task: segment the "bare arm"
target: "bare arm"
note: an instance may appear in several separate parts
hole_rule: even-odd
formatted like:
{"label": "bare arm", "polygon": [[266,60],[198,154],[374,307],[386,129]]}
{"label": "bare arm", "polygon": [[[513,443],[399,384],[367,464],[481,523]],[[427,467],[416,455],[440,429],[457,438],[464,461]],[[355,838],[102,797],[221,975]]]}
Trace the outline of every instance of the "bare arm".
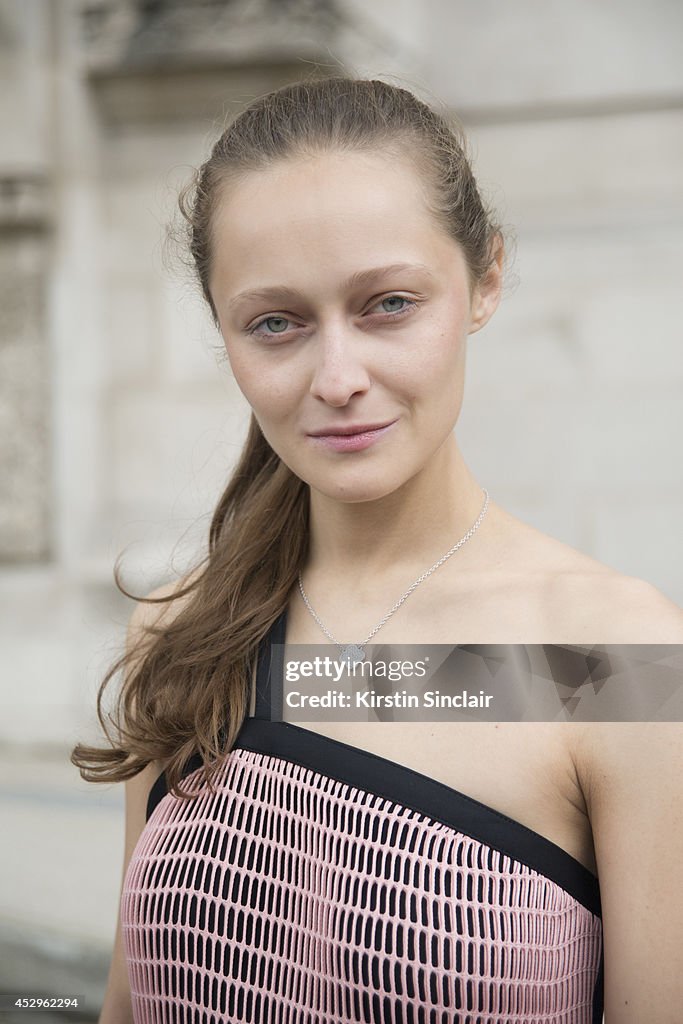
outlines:
{"label": "bare arm", "polygon": [[[108,980],[98,1024],[132,1024],[133,1020],[128,970],[122,941],[119,900],[116,933]],[[146,768],[125,783],[125,840],[121,889],[134,850],[146,823],[146,808],[150,789],[163,769],[163,765],[153,760]],[[146,627],[171,617],[179,610],[186,598],[181,598],[176,602],[160,605],[137,604],[133,612],[128,628],[126,648],[140,654],[144,652],[147,635]],[[186,582],[182,581],[157,588],[148,596],[155,597],[166,596]]]}
{"label": "bare arm", "polygon": [[[683,1003],[683,889],[680,872],[683,856],[683,722],[661,722],[595,723],[589,730],[589,806],[602,893],[605,952],[605,1024],[677,1024]],[[645,582],[631,579],[622,593],[614,594],[613,614],[619,623],[622,642],[641,644],[683,644],[683,611],[661,593]]]}
{"label": "bare arm", "polygon": [[[115,940],[109,974],[100,1017],[99,1024],[132,1024],[133,1019],[128,972],[122,941],[119,900],[119,907]],[[151,762],[145,769],[132,779],[125,782],[126,817],[124,854],[121,887],[134,849],[145,826],[146,808],[149,791],[162,769],[156,762]]]}
{"label": "bare arm", "polygon": [[585,730],[583,761],[588,767],[587,793],[602,895],[605,962],[605,1024],[678,1024],[683,1003],[683,886],[680,879],[683,854],[683,723],[596,723]]}

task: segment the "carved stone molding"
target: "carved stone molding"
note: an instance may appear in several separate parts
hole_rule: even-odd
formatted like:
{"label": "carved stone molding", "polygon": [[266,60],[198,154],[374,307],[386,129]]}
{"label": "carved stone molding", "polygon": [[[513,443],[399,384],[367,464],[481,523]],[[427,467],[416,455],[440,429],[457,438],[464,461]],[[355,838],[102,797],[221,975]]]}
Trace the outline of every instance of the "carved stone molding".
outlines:
{"label": "carved stone molding", "polygon": [[336,32],[346,24],[347,19],[338,0],[197,0],[193,3],[182,0],[90,0],[81,7],[86,59],[89,74],[98,76],[148,70],[155,67],[185,69],[195,66],[239,64],[268,61],[280,62],[303,56],[312,49],[322,56]]}
{"label": "carved stone molding", "polygon": [[44,313],[48,236],[44,233],[50,222],[46,181],[39,175],[19,175],[0,172],[0,561],[13,562],[45,559],[49,554],[50,545],[49,506],[50,502],[49,369]]}
{"label": "carved stone molding", "polygon": [[16,172],[4,171],[0,167],[0,233],[14,229],[19,231],[35,229],[41,230],[49,226],[51,219],[50,199],[48,181],[44,175],[33,173],[20,174]]}
{"label": "carved stone molding", "polygon": [[340,71],[340,62],[333,56],[334,39],[348,24],[337,0],[202,0],[191,4],[184,0],[98,0],[90,0],[81,7],[85,69],[103,120],[113,126],[173,122],[204,116],[212,118],[223,115],[226,98],[254,96],[309,74],[328,74]]}

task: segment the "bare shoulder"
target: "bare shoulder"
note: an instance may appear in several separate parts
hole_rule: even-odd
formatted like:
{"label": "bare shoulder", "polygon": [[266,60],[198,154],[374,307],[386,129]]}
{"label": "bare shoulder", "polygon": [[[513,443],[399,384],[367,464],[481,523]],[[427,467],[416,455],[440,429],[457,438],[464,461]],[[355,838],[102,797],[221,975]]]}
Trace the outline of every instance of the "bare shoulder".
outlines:
{"label": "bare shoulder", "polygon": [[127,647],[136,648],[147,636],[149,627],[170,622],[178,614],[191,598],[192,591],[185,593],[187,587],[194,583],[201,574],[201,568],[195,568],[174,581],[159,586],[146,595],[144,600],[139,600],[132,611],[128,626]]}
{"label": "bare shoulder", "polygon": [[548,638],[560,637],[563,643],[635,644],[640,643],[683,643],[683,610],[648,581],[620,572],[525,523],[501,509],[497,509],[500,534],[515,560],[518,573],[528,578],[543,607]]}
{"label": "bare shoulder", "polygon": [[626,575],[602,566],[600,571],[581,571],[559,574],[550,586],[555,614],[565,616],[565,621],[572,623],[576,635],[585,638],[575,641],[608,644],[683,644],[683,611],[663,593],[647,581]]}
{"label": "bare shoulder", "polygon": [[[128,658],[125,671],[126,677],[132,676],[136,668],[144,658],[155,635],[150,630],[154,627],[170,623],[191,598],[192,591],[185,593],[187,587],[196,580],[201,573],[201,569],[197,568],[185,574],[177,580],[159,586],[146,595],[147,599],[138,601],[132,611],[127,628],[125,645]],[[139,788],[141,792],[149,788],[149,783],[158,776],[165,765],[161,762],[152,761],[146,770],[130,782],[134,790]],[[134,714],[136,695],[134,691],[131,705]]]}

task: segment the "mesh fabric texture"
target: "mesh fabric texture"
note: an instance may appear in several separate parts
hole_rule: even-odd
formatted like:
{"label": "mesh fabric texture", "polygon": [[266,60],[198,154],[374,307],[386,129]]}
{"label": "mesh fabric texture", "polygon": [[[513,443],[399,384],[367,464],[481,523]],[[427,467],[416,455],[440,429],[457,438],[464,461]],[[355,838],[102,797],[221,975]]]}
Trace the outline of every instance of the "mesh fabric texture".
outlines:
{"label": "mesh fabric texture", "polygon": [[[386,791],[408,771],[385,760],[381,795],[370,785],[353,785],[325,769],[325,752],[338,759],[346,745],[316,736],[317,765],[298,764],[298,757],[253,749],[239,738],[216,776],[213,795],[205,785],[189,802],[167,793],[155,805],[133,853],[122,888],[121,921],[135,1024],[218,1024],[235,1021],[257,1024],[372,1024],[532,1024],[590,1024],[603,1018],[599,982],[603,932],[599,913],[552,878],[490,844],[414,808],[422,790],[441,785],[413,772],[416,798],[409,807]],[[525,840],[551,846],[546,840],[476,801],[469,804],[511,832],[523,829]],[[284,723],[267,723],[270,736],[284,730],[304,745],[307,731]],[[201,768],[186,776],[192,791],[201,781]],[[470,799],[440,786],[463,802]]]}

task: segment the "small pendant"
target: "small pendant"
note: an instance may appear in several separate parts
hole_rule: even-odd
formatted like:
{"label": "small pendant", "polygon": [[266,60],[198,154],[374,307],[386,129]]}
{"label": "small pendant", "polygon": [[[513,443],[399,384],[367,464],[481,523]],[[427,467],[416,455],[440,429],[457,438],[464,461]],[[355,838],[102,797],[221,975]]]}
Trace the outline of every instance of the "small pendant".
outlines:
{"label": "small pendant", "polygon": [[354,644],[349,644],[341,647],[340,655],[340,659],[347,662],[349,666],[352,666],[359,662],[363,661],[365,657],[365,652],[364,647]]}

